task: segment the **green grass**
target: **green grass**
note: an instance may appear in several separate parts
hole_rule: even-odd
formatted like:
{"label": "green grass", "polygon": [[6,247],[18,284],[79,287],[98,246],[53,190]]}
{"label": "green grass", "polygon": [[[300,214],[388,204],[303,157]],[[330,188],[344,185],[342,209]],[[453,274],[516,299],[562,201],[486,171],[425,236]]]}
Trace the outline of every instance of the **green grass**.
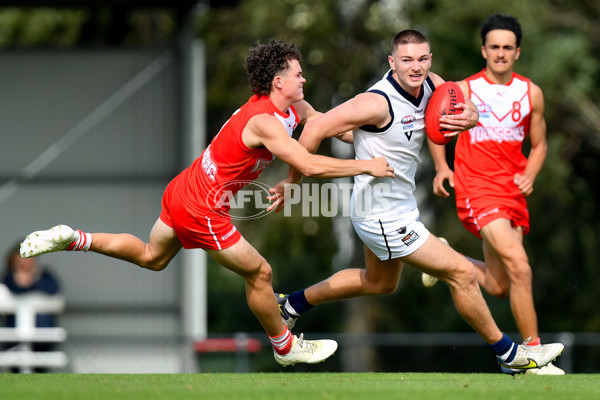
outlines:
{"label": "green grass", "polygon": [[236,399],[253,400],[265,399],[292,400],[322,400],[386,399],[449,400],[536,399],[553,400],[560,399],[577,400],[600,399],[600,374],[576,374],[561,376],[543,376],[521,375],[514,378],[503,374],[396,373],[255,373],[245,374],[225,373],[209,374],[196,374],[151,375],[75,374],[40,374],[34,375],[0,374],[0,400],[25,399],[97,400],[161,399],[172,400],[189,399],[232,400]]}

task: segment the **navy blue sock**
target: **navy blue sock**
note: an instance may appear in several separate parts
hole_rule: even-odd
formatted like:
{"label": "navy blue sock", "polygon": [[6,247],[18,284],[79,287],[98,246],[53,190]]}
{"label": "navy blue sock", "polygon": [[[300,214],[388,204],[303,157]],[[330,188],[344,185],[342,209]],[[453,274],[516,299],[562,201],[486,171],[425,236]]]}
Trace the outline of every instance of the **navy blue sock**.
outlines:
{"label": "navy blue sock", "polygon": [[507,336],[504,333],[502,337],[498,342],[491,344],[486,345],[503,361],[506,362],[510,362],[514,359],[517,349],[517,345]]}
{"label": "navy blue sock", "polygon": [[297,315],[300,315],[308,311],[314,307],[307,301],[303,290],[292,293],[289,295],[288,300],[289,305],[293,308]]}

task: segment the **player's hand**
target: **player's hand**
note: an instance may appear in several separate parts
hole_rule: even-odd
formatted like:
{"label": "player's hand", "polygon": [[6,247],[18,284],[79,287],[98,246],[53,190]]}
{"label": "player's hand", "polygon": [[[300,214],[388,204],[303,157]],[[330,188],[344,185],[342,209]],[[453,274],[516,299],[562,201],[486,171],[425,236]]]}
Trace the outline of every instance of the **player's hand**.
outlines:
{"label": "player's hand", "polygon": [[443,115],[440,119],[440,127],[452,131],[443,135],[447,137],[452,137],[475,126],[477,123],[479,117],[478,112],[475,111],[465,103],[459,103],[454,107],[457,109],[461,109],[462,113],[451,115]]}
{"label": "player's hand", "polygon": [[522,194],[527,197],[528,196],[532,194],[533,190],[533,182],[529,177],[516,173],[513,180],[517,186]]}
{"label": "player's hand", "polygon": [[283,207],[285,202],[284,189],[286,181],[287,180],[283,180],[273,187],[269,189],[270,195],[266,197],[272,204],[267,208],[267,212],[274,210],[278,213]]}
{"label": "player's hand", "polygon": [[395,177],[394,170],[389,164],[385,158],[386,157],[376,157],[369,161],[369,169],[368,174],[377,177]]}
{"label": "player's hand", "polygon": [[276,212],[280,212],[284,208],[286,201],[290,198],[295,195],[294,191],[299,190],[299,184],[292,184],[287,179],[281,181],[274,187],[269,189],[270,195],[265,198],[273,203],[267,208],[267,212],[271,212],[273,209]]}
{"label": "player's hand", "polygon": [[448,180],[450,188],[454,188],[454,175],[453,171],[449,168],[444,168],[437,171],[436,175],[433,180],[433,190],[434,194],[440,197],[444,198],[448,198],[451,194],[445,189],[444,184],[445,180]]}

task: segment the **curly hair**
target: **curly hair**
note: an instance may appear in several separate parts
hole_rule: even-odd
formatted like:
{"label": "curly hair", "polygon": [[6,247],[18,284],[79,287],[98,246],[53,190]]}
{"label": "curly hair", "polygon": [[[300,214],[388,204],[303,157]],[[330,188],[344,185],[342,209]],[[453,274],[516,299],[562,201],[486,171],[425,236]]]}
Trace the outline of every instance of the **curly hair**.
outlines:
{"label": "curly hair", "polygon": [[274,77],[289,67],[289,62],[293,60],[301,61],[301,52],[295,44],[286,42],[282,40],[272,39],[264,44],[257,42],[255,46],[251,48],[249,53],[246,59],[245,66],[248,76],[248,80],[253,93],[261,95],[269,95],[272,89],[272,84]]}
{"label": "curly hair", "polygon": [[487,34],[493,30],[506,30],[511,31],[515,34],[516,38],[516,46],[520,48],[520,44],[522,36],[522,31],[521,26],[518,20],[514,17],[509,15],[499,14],[491,14],[488,18],[483,24],[481,28],[480,34],[483,46],[485,46]]}

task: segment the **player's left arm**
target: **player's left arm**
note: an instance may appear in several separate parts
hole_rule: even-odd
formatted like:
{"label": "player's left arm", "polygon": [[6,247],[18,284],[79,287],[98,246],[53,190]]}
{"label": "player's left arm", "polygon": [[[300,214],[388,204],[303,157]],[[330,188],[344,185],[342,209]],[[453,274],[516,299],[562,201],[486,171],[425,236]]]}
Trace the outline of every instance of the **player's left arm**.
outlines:
{"label": "player's left arm", "polygon": [[[459,103],[454,107],[463,111],[462,113],[453,115],[445,115],[440,118],[440,127],[446,129],[453,131],[453,133],[446,134],[445,136],[455,136],[462,132],[470,129],[476,126],[478,121],[479,116],[477,108],[473,102],[464,95],[465,99],[465,103]],[[445,82],[440,76],[430,71],[429,75],[436,87]]]}
{"label": "player's left arm", "polygon": [[316,118],[323,114],[323,113],[316,110],[305,100],[301,100],[293,104],[294,108],[295,108],[299,118],[299,123],[303,125]]}
{"label": "player's left arm", "polygon": [[530,127],[529,136],[531,147],[527,161],[526,167],[523,175],[519,174],[515,174],[514,181],[523,195],[528,197],[533,191],[533,184],[543,165],[547,154],[546,123],[544,116],[544,102],[543,93],[540,87],[531,82],[531,92],[532,110],[530,116]]}

